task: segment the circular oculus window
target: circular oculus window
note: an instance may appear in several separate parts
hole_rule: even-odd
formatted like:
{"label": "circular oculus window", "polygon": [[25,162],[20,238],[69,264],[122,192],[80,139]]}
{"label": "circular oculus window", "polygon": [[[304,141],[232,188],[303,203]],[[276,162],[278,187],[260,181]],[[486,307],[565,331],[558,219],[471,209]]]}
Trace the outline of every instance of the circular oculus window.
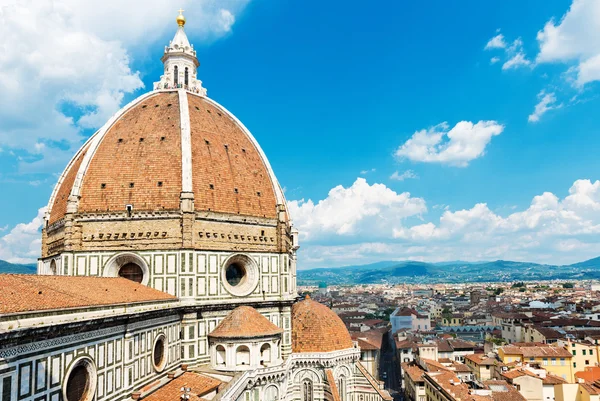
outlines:
{"label": "circular oculus window", "polygon": [[63,396],[66,401],[92,401],[95,395],[97,379],[96,378],[95,367],[89,358],[82,358],[75,362],[69,370],[63,388]]}
{"label": "circular oculus window", "polygon": [[153,349],[152,354],[152,359],[155,370],[159,372],[163,370],[166,364],[166,354],[167,356],[166,339],[164,334],[160,334],[155,340]]}
{"label": "circular oculus window", "polygon": [[250,294],[255,289],[258,282],[258,269],[253,259],[245,255],[238,254],[232,256],[225,261],[222,270],[222,282],[227,291],[233,295],[238,296],[245,296]]}

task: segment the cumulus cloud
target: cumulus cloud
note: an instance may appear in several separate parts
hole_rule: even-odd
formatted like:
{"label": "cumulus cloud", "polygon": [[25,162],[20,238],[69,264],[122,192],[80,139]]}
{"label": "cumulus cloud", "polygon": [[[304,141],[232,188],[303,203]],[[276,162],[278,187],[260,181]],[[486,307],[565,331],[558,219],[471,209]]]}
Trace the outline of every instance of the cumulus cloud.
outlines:
{"label": "cumulus cloud", "polygon": [[[454,211],[446,206],[438,221],[426,221],[410,224],[411,218],[395,219],[391,224],[393,230],[375,231],[386,235],[376,236],[356,237],[354,242],[340,244],[331,240],[336,230],[328,230],[329,235],[306,239],[303,245],[303,255],[300,259],[302,266],[330,266],[373,262],[380,260],[410,259],[431,261],[456,260],[484,260],[505,259],[551,263],[571,263],[598,256],[600,245],[600,180],[579,179],[573,183],[567,196],[562,199],[548,191],[534,197],[527,208],[504,215],[492,211],[486,203],[479,203],[470,208]],[[306,227],[319,231],[318,225],[307,223],[313,219],[322,219],[325,211],[317,213],[312,209],[306,209],[304,215],[292,208],[291,212],[301,231]],[[352,213],[336,215],[336,227],[342,227],[346,221],[352,223]],[[376,214],[363,214],[359,213],[363,227],[368,227],[371,221],[377,219]],[[335,208],[333,197],[329,196],[325,201]],[[420,209],[426,210],[425,200],[420,199]],[[425,212],[421,211],[418,215],[422,219]]]}
{"label": "cumulus cloud", "polygon": [[525,54],[522,52],[518,52],[508,60],[502,65],[502,69],[505,70],[517,68],[524,66],[528,66],[532,64],[531,63],[528,59],[527,61]]}
{"label": "cumulus cloud", "polygon": [[407,179],[419,179],[418,175],[411,170],[407,170],[402,173],[397,172],[396,170],[390,177],[390,179],[398,181],[403,181]]}
{"label": "cumulus cloud", "polygon": [[[82,142],[84,130],[99,127],[122,105],[124,96],[144,87],[139,72],[131,68],[133,51],[143,55],[150,46],[160,46],[167,43],[176,28],[174,21],[177,7],[167,2],[155,0],[136,0],[125,2],[113,0],[96,1],[60,0],[0,0],[0,104],[0,141],[5,149],[14,150],[19,157],[20,173],[45,173],[59,171]],[[212,40],[230,32],[236,16],[248,1],[186,1],[180,2],[183,7],[190,6],[186,16],[190,22],[186,28],[189,34],[205,40]]]}
{"label": "cumulus cloud", "polygon": [[[504,54],[505,61],[502,65],[503,70],[515,69],[521,67],[532,66],[531,61],[527,59],[526,55],[523,49],[523,44],[522,39],[518,38],[512,42],[506,42],[505,38],[502,34],[498,34],[489,40],[484,48],[486,50],[496,50],[500,49]],[[497,56],[493,56],[490,61],[491,64],[497,64],[501,59]]]}
{"label": "cumulus cloud", "polygon": [[33,263],[40,256],[41,242],[41,231],[44,215],[46,208],[44,207],[39,209],[37,214],[30,222],[18,224],[6,234],[0,238],[0,259],[13,263]]}
{"label": "cumulus cloud", "polygon": [[348,188],[339,185],[330,190],[326,198],[315,203],[311,200],[293,200],[288,202],[288,206],[295,225],[300,231],[303,239],[312,240],[328,235],[351,236],[390,236],[395,225],[399,224],[402,220],[411,216],[416,216],[426,212],[425,200],[419,198],[412,198],[409,192],[397,193],[382,184],[375,184],[369,185],[364,178],[357,178],[355,182]]}
{"label": "cumulus cloud", "polygon": [[485,152],[486,147],[491,141],[492,137],[500,134],[504,131],[504,126],[495,121],[480,121],[475,124],[469,121],[461,121],[452,128],[445,122],[430,128],[421,130],[414,133],[411,138],[398,148],[395,153],[396,157],[419,162],[442,163],[462,167],[467,166],[469,162],[482,156]]}
{"label": "cumulus cloud", "polygon": [[544,114],[548,111],[561,107],[561,106],[556,104],[557,100],[554,93],[547,93],[542,90],[538,95],[539,100],[534,109],[533,113],[529,115],[528,120],[530,122],[538,122],[543,114]]}
{"label": "cumulus cloud", "polygon": [[487,43],[485,47],[486,50],[493,49],[502,49],[507,47],[506,42],[505,42],[503,34],[498,34],[490,39]]}
{"label": "cumulus cloud", "polygon": [[576,63],[575,72],[577,76],[575,83],[580,86],[593,81],[600,80],[600,3],[596,0],[574,0],[569,9],[559,22],[552,19],[546,23],[543,29],[538,32],[537,37],[540,48],[537,58],[537,63],[559,62]]}

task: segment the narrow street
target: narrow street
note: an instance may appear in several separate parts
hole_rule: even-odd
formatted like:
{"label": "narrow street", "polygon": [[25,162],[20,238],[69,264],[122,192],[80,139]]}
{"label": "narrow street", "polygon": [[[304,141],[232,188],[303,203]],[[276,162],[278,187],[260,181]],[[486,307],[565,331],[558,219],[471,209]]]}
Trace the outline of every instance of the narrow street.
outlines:
{"label": "narrow street", "polygon": [[395,348],[393,337],[391,331],[386,334],[382,343],[379,372],[380,371],[380,377],[385,383],[385,387],[394,398],[394,400],[399,401],[403,400],[401,385],[400,368],[398,357]]}

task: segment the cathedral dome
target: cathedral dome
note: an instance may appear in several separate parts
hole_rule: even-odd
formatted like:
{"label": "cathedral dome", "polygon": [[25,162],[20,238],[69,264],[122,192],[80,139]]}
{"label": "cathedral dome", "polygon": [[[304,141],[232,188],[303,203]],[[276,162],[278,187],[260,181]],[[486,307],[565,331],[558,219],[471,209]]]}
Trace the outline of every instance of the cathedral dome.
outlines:
{"label": "cathedral dome", "polygon": [[295,303],[292,308],[292,350],[296,353],[315,353],[335,351],[352,348],[354,344],[346,327],[338,315],[326,306],[318,302],[311,300],[308,296],[305,300]]}
{"label": "cathedral dome", "polygon": [[285,205],[283,194],[265,155],[254,138],[238,119],[216,102],[204,96],[181,89],[160,89],[141,96],[122,109],[88,140],[70,163],[61,177],[49,202],[47,218],[50,225],[62,219],[68,211],[70,202],[72,211],[83,215],[88,214],[135,212],[158,212],[179,210],[181,198],[186,193],[193,194],[194,210],[257,217],[278,218],[278,205]]}

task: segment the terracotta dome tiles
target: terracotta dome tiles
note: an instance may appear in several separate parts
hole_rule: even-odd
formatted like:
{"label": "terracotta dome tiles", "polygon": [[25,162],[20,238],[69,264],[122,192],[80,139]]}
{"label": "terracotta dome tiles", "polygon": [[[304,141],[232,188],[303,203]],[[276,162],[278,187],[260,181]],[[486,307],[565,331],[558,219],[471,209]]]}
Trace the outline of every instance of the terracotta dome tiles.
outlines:
{"label": "terracotta dome tiles", "polygon": [[135,210],[169,210],[178,209],[181,189],[181,142],[179,102],[177,92],[158,94],[142,101],[126,113],[108,130],[97,149],[84,176],[79,207],[80,212],[101,212],[124,211],[127,204],[132,204]]}
{"label": "terracotta dome tiles", "polygon": [[329,352],[353,348],[353,343],[347,328],[337,314],[326,306],[308,298],[293,305],[292,310],[292,350],[296,353],[314,353]]}
{"label": "terracotta dome tiles", "polygon": [[274,324],[261,314],[255,309],[249,306],[240,306],[235,309],[226,316],[221,322],[209,335],[210,337],[223,338],[245,338],[271,336],[279,334],[284,331]]}
{"label": "terracotta dome tiles", "polygon": [[[127,205],[132,205],[135,211],[179,210],[182,187],[182,154],[180,108],[178,91],[156,93],[139,101],[123,114],[106,132],[95,150],[90,147],[80,153],[65,172],[52,204],[49,220],[50,225],[61,219],[66,213],[67,200],[72,189],[86,152],[93,152],[88,167],[83,173],[78,210],[82,213],[124,212]],[[278,183],[272,182],[269,170],[256,146],[240,125],[225,110],[209,99],[187,93],[191,134],[192,172],[192,183],[195,210],[258,217],[277,218],[277,199],[275,193]]]}

